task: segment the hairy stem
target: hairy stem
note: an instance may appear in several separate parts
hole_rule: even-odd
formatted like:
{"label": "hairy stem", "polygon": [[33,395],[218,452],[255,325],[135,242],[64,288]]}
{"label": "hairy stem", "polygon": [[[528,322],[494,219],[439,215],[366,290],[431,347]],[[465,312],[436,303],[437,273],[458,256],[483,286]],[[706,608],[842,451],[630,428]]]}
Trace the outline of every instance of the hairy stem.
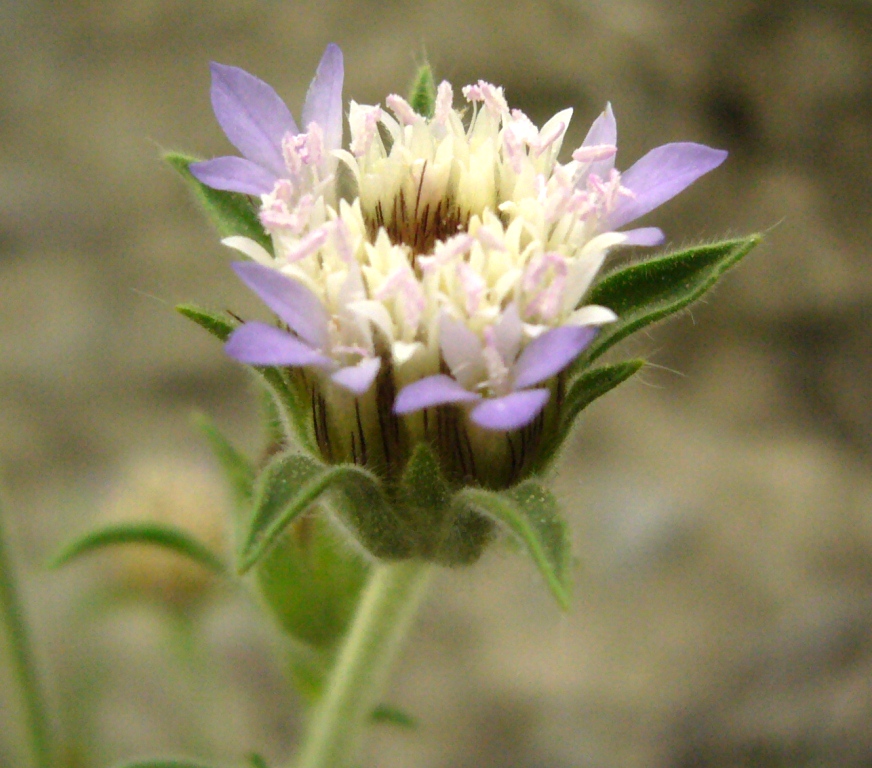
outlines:
{"label": "hairy stem", "polygon": [[347,768],[352,760],[363,730],[377,704],[391,665],[411,624],[423,596],[432,566],[415,560],[376,566],[363,593],[352,624],[344,641],[322,698],[316,706],[294,768]]}

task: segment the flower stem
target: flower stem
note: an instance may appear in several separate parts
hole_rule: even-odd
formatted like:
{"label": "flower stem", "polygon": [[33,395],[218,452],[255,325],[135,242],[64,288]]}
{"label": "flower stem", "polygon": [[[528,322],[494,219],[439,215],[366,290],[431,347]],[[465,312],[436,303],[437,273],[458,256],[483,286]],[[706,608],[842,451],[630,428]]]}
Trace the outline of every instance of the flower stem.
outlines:
{"label": "flower stem", "polygon": [[24,616],[18,597],[10,560],[6,548],[3,526],[3,512],[0,508],[0,613],[7,637],[12,666],[19,690],[30,740],[31,757],[34,768],[51,768],[52,763],[48,724],[45,707],[38,683]]}
{"label": "flower stem", "polygon": [[377,703],[390,668],[422,599],[432,566],[418,561],[405,561],[400,563],[376,565],[361,598],[353,621],[339,653],[324,693],[315,708],[294,768],[347,768],[354,755],[361,734]]}

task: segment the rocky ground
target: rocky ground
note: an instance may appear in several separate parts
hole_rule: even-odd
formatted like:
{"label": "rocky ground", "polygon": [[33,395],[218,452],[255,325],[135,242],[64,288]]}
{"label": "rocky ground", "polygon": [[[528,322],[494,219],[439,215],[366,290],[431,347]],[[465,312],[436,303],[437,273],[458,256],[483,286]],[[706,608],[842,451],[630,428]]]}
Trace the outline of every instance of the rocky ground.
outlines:
{"label": "rocky ground", "polygon": [[[564,616],[553,607],[531,565],[503,546],[472,569],[442,573],[394,678],[393,697],[422,723],[413,734],[382,727],[372,743],[367,765],[431,768],[707,768],[869,765],[872,761],[872,402],[870,223],[872,219],[872,7],[867,2],[734,0],[724,4],[651,0],[521,2],[354,0],[312,2],[140,0],[94,1],[5,0],[0,12],[0,484],[53,701],[68,731],[67,767],[102,765],[144,753],[180,752],[232,763],[254,748],[277,762],[290,752],[299,728],[299,705],[280,676],[280,647],[248,601],[166,561],[97,558],[54,574],[43,566],[60,544],[109,515],[163,514],[218,537],[223,503],[216,471],[188,418],[193,409],[207,412],[250,449],[258,444],[256,403],[245,374],[204,334],[171,311],[178,300],[244,310],[253,304],[227,268],[228,257],[159,156],[162,146],[222,155],[228,148],[210,112],[207,62],[212,59],[245,67],[273,84],[297,110],[322,48],[333,40],[345,49],[346,94],[366,104],[403,89],[425,49],[438,74],[460,84],[483,78],[504,85],[509,99],[538,122],[568,104],[576,108],[570,145],[610,99],[618,116],[622,168],[660,142],[692,139],[731,150],[728,163],[652,217],[676,244],[765,229],[768,239],[705,305],[628,345],[655,364],[588,412],[555,485],[569,512],[579,561],[574,608]],[[24,761],[13,717],[0,723],[0,765]],[[0,666],[0,705],[12,714],[7,674]],[[132,587],[151,601],[118,600]]]}

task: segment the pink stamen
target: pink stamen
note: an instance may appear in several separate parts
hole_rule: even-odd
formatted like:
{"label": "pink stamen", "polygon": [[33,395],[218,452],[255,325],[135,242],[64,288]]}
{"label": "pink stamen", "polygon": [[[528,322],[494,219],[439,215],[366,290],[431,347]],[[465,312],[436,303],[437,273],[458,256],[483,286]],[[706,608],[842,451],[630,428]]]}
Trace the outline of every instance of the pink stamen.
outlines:
{"label": "pink stamen", "polygon": [[292,178],[298,178],[302,169],[303,161],[300,155],[299,146],[299,135],[295,136],[288,134],[282,139],[282,153],[286,167]]}
{"label": "pink stamen", "polygon": [[352,129],[353,137],[350,146],[350,150],[355,157],[360,157],[364,155],[368,152],[377,133],[377,126],[382,116],[382,109],[378,106],[365,108],[365,110],[362,121]]}
{"label": "pink stamen", "polygon": [[483,296],[487,288],[486,282],[467,262],[462,261],[457,264],[457,274],[462,291],[466,294],[466,311],[471,317],[477,312]]}
{"label": "pink stamen", "polygon": [[337,345],[332,347],[332,357],[340,354],[357,355],[363,358],[369,356],[369,352],[365,347],[354,345]]}
{"label": "pink stamen", "polygon": [[533,317],[538,317],[547,322],[553,321],[557,316],[562,305],[562,298],[565,290],[568,272],[568,266],[565,258],[556,252],[549,252],[540,255],[531,262],[522,280],[522,285],[525,292],[533,293],[526,306],[526,315]]}
{"label": "pink stamen", "polygon": [[302,134],[298,138],[302,139],[300,146],[300,155],[304,164],[316,166],[320,165],[323,158],[323,131],[319,124],[313,122],[309,124],[307,134]]}
{"label": "pink stamen", "polygon": [[406,268],[400,268],[389,275],[374,296],[375,300],[382,301],[396,295],[400,300],[403,319],[407,326],[412,329],[417,329],[426,307],[426,297],[420,284],[410,269]]}
{"label": "pink stamen", "polygon": [[469,251],[474,243],[473,238],[467,234],[458,234],[435,246],[434,256],[417,256],[416,263],[424,273],[429,273],[448,264]]}
{"label": "pink stamen", "polygon": [[491,250],[505,251],[506,247],[503,241],[487,227],[483,226],[476,231],[476,237],[483,246]]}
{"label": "pink stamen", "polygon": [[386,104],[394,113],[399,121],[405,125],[412,125],[423,120],[422,116],[417,114],[408,102],[400,96],[396,94],[391,94],[386,99]]}
{"label": "pink stamen", "polygon": [[480,84],[483,81],[479,81],[479,85],[467,85],[462,88],[462,94],[469,103],[483,101],[483,96]]}
{"label": "pink stamen", "polygon": [[302,259],[318,251],[326,242],[328,233],[326,228],[322,227],[313,231],[301,240],[296,246],[287,253],[287,259],[288,263],[293,263]]}
{"label": "pink stamen", "polygon": [[350,235],[347,224],[342,219],[338,219],[334,225],[334,242],[341,259],[346,265],[357,267],[357,263],[352,251]]}
{"label": "pink stamen", "polygon": [[596,174],[591,173],[588,179],[588,188],[590,192],[599,197],[597,208],[600,215],[605,215],[614,210],[619,198],[624,197],[634,198],[635,194],[630,189],[620,185],[621,175],[616,169],[612,169],[607,180],[603,180]]}
{"label": "pink stamen", "polygon": [[574,160],[580,163],[588,163],[606,160],[614,156],[618,148],[614,145],[602,144],[604,145],[595,145],[584,147],[580,147],[573,152],[572,156]]}
{"label": "pink stamen", "polygon": [[434,112],[434,119],[436,123],[443,124],[447,121],[449,116],[452,111],[453,97],[453,90],[451,86],[447,81],[443,81],[438,87]]}
{"label": "pink stamen", "polygon": [[314,202],[313,196],[309,194],[304,195],[294,204],[289,199],[293,193],[293,185],[286,180],[281,180],[276,184],[276,188],[271,199],[266,200],[259,214],[259,219],[266,229],[285,229],[296,235],[300,234],[308,224]]}
{"label": "pink stamen", "polygon": [[550,129],[549,133],[545,134],[539,134],[531,146],[534,156],[538,157],[544,152],[556,141],[562,137],[567,127],[566,123],[562,121]]}
{"label": "pink stamen", "polygon": [[465,86],[462,90],[463,96],[470,102],[483,102],[485,106],[493,115],[498,117],[508,112],[508,106],[503,94],[503,90],[488,83],[480,79],[477,84]]}

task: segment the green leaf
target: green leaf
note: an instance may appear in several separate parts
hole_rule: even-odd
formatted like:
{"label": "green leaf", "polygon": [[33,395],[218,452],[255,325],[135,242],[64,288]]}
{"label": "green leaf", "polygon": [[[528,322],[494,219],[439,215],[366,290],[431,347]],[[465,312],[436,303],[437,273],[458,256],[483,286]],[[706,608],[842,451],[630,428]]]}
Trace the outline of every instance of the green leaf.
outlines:
{"label": "green leaf", "polygon": [[281,450],[286,444],[287,436],[281,411],[273,393],[269,387],[263,387],[261,392],[262,408],[262,420],[265,430],[265,450],[268,455],[273,455]]}
{"label": "green leaf", "polygon": [[438,460],[430,445],[425,442],[419,442],[415,447],[405,467],[401,481],[401,487],[406,501],[412,502],[432,510],[442,508],[450,502],[450,489],[442,474],[441,468]]}
{"label": "green leaf", "polygon": [[176,306],[176,311],[188,318],[206,330],[224,343],[239,324],[236,320],[222,314],[217,313],[189,304],[181,304]]}
{"label": "green leaf", "polygon": [[253,754],[248,755],[248,760],[251,765],[251,768],[268,768],[267,762],[262,756],[256,753],[251,753]]}
{"label": "green leaf", "polygon": [[283,631],[308,645],[297,653],[298,677],[305,676],[315,681],[307,687],[314,688],[328,666],[312,652],[332,651],[346,632],[369,570],[369,564],[347,539],[347,535],[341,536],[334,521],[326,514],[314,513],[298,518],[260,560],[254,570],[259,589]]}
{"label": "green leaf", "polygon": [[535,481],[528,480],[507,491],[497,492],[476,488],[467,488],[456,494],[458,500],[473,507],[510,530],[526,548],[560,606],[565,609],[569,607],[570,553],[567,525],[560,515],[556,500],[551,493]]}
{"label": "green leaf", "polygon": [[[308,402],[299,386],[295,385],[278,367],[249,367],[260,375],[268,386],[286,420],[285,424],[293,440],[304,450],[311,455],[317,455],[317,451],[310,428],[310,412]],[[224,343],[239,324],[235,319],[189,304],[180,304],[175,308],[179,313],[187,317]]]}
{"label": "green leaf", "polygon": [[602,366],[585,371],[572,382],[566,392],[560,414],[560,420],[550,432],[545,435],[537,458],[529,469],[530,474],[536,475],[546,471],[555,461],[579,414],[590,404],[607,393],[632,376],[645,365],[645,360],[636,358],[611,365]]}
{"label": "green leaf", "polygon": [[683,309],[709,291],[722,275],[741,260],[761,239],[760,234],[748,237],[695,247],[629,266],[607,274],[592,289],[584,303],[601,305],[612,309],[618,316],[618,320],[604,326],[594,341],[573,365],[572,370],[577,371],[582,369],[616,343],[636,331]]}
{"label": "green leaf", "polygon": [[300,494],[310,481],[319,479],[326,466],[309,456],[294,452],[287,452],[274,457],[261,473],[255,487],[253,513],[240,550],[238,570],[241,574],[249,570],[295,519],[307,511],[318,498]]}
{"label": "green leaf", "polygon": [[417,721],[399,708],[389,705],[382,704],[377,706],[371,714],[371,718],[374,722],[394,725],[409,729],[413,729],[417,727]]}
{"label": "green leaf", "polygon": [[360,517],[367,519],[384,511],[386,505],[378,479],[366,470],[354,465],[325,465],[307,456],[296,453],[286,453],[275,458],[262,474],[256,498],[254,516],[240,555],[239,573],[246,573],[277,540],[292,522],[303,514],[325,494],[331,492],[340,497],[337,504],[338,511],[347,513],[356,523]]}
{"label": "green leaf", "polygon": [[238,451],[207,415],[198,413],[194,417],[196,425],[203,434],[209,443],[215,456],[218,461],[233,492],[237,505],[249,505],[252,496],[255,477],[255,469],[253,464],[248,458]]}
{"label": "green leaf", "polygon": [[415,447],[402,475],[396,496],[396,519],[404,531],[402,540],[414,546],[414,552],[409,553],[429,561],[447,565],[469,564],[477,559],[492,536],[493,522],[454,502],[453,490],[444,477],[439,461],[431,446],[425,442],[420,442]]}
{"label": "green leaf", "polygon": [[184,179],[222,237],[237,235],[245,236],[257,242],[272,253],[272,242],[259,221],[256,207],[249,196],[239,193],[213,189],[201,183],[191,173],[188,167],[199,159],[175,152],[166,152],[163,157]]}
{"label": "green leaf", "polygon": [[565,396],[562,417],[566,423],[571,424],[582,410],[595,400],[601,397],[632,376],[645,365],[645,360],[637,358],[618,363],[599,367],[585,371],[571,383]]}
{"label": "green leaf", "polygon": [[375,475],[355,465],[346,465],[345,471],[336,475],[332,481],[332,507],[352,529],[363,546],[375,557],[387,560],[397,560],[410,558],[419,554],[420,533],[415,524],[417,519],[410,515],[409,510],[388,500],[381,482]]}
{"label": "green leaf", "polygon": [[107,526],[91,532],[67,545],[51,563],[51,567],[59,567],[82,555],[110,546],[125,544],[146,544],[158,546],[184,556],[222,576],[227,574],[223,561],[209,549],[183,530],[172,526],[148,522],[129,522]]}
{"label": "green leaf", "polygon": [[437,91],[430,64],[424,64],[418,68],[410,92],[409,103],[416,113],[428,119],[433,117]]}

